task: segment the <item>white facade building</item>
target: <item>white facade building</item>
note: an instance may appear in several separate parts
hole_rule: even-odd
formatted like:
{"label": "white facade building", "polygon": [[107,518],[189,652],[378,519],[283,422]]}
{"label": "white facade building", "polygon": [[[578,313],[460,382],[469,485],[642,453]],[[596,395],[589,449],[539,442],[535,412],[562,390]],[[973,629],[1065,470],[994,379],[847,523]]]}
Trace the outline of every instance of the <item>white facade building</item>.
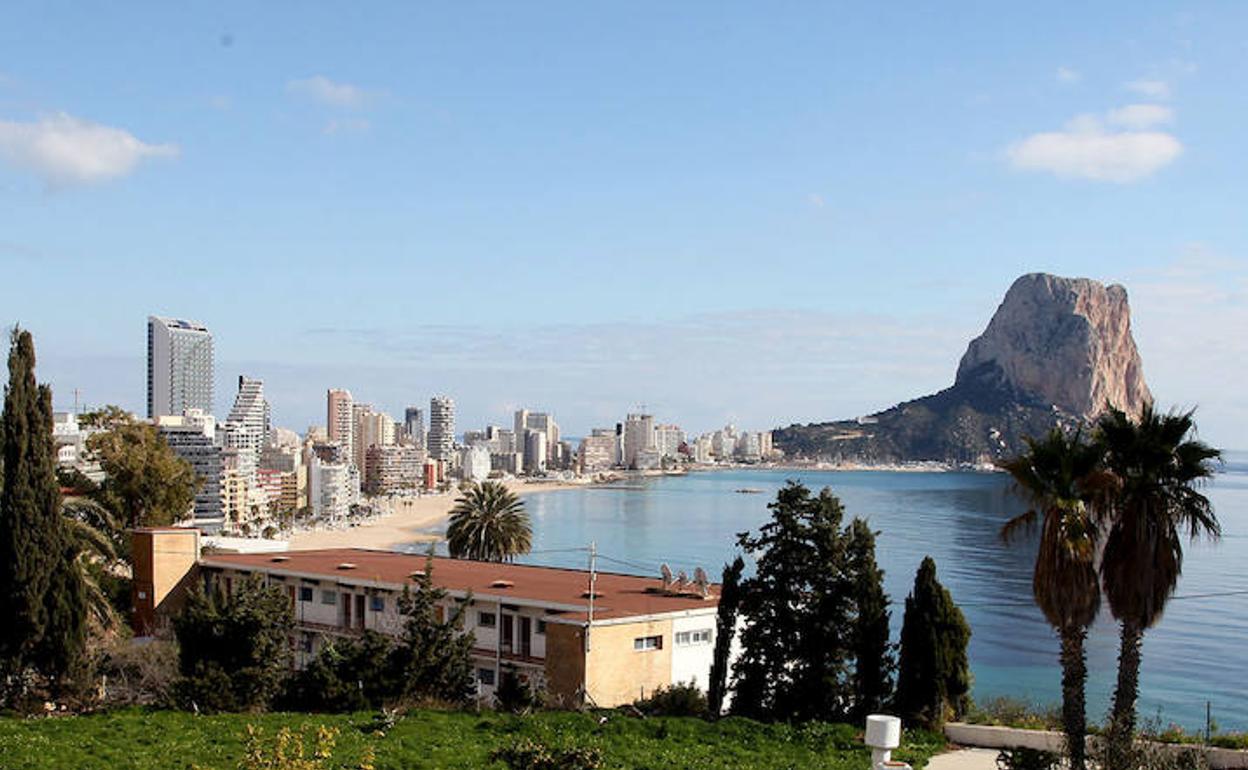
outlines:
{"label": "white facade building", "polygon": [[187,409],[199,409],[208,414],[213,413],[213,398],[214,356],[212,335],[203,324],[187,320],[149,316],[147,328],[147,417],[152,418],[164,415],[181,415]]}
{"label": "white facade building", "polygon": [[466,446],[460,450],[460,467],[462,479],[466,481],[479,482],[487,479],[491,471],[491,454],[487,446],[481,445]]}
{"label": "white facade building", "polygon": [[449,461],[452,457],[453,453],[455,426],[455,407],[454,402],[451,398],[444,396],[434,396],[430,402],[430,422],[427,440],[429,455],[432,459]]}

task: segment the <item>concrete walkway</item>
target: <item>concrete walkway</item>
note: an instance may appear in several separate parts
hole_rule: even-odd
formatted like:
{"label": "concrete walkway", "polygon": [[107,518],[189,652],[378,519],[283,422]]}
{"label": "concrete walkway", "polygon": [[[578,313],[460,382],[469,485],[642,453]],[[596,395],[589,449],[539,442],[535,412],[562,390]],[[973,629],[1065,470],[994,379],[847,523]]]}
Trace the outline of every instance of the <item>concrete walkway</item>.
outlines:
{"label": "concrete walkway", "polygon": [[1000,749],[989,749],[974,748],[954,751],[938,755],[932,758],[926,766],[926,770],[997,770],[996,759],[999,753]]}

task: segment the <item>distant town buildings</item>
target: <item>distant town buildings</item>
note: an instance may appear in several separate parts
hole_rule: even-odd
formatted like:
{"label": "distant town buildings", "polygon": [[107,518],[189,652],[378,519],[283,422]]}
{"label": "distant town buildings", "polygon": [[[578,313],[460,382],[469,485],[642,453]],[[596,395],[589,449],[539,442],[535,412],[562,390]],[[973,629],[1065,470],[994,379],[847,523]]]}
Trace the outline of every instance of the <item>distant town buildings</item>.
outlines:
{"label": "distant town buildings", "polygon": [[418,449],[426,449],[425,422],[422,408],[408,406],[405,411],[404,420],[405,435],[408,441],[412,446]]}
{"label": "distant town buildings", "polygon": [[147,415],[150,420],[163,415],[182,415],[186,409],[198,409],[209,415],[213,412],[213,389],[214,365],[213,336],[203,324],[187,320],[149,316],[147,328]]}

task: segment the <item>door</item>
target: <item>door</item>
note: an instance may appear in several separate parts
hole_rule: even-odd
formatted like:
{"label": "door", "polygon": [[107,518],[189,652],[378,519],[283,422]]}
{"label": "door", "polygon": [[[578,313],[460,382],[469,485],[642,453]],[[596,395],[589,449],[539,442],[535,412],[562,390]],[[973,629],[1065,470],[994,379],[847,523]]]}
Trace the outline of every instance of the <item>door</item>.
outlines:
{"label": "door", "polygon": [[513,626],[514,616],[509,614],[501,614],[501,651],[507,653],[513,652]]}
{"label": "door", "polygon": [[527,657],[531,657],[531,641],[532,621],[530,617],[524,616],[519,617],[519,654]]}
{"label": "door", "polygon": [[341,599],[340,608],[340,625],[345,628],[350,628],[352,624],[352,595],[347,592],[340,592]]}
{"label": "door", "polygon": [[365,626],[365,604],[366,598],[364,594],[355,594],[355,624],[358,629],[363,629]]}

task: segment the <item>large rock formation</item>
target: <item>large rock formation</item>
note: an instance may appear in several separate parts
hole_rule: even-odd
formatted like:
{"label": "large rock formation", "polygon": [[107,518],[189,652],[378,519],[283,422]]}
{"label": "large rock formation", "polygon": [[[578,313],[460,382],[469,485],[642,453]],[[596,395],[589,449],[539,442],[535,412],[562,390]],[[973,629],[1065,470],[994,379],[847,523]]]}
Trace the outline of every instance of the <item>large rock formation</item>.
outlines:
{"label": "large rock formation", "polygon": [[1039,436],[1055,425],[1072,425],[1096,418],[1109,404],[1133,414],[1152,398],[1144,381],[1141,361],[1131,334],[1128,298],[1122,286],[1036,273],[1022,276],[1014,282],[983,334],[971,342],[959,366],[953,387],[857,420],[789,427],[775,432],[776,445],[792,456],[847,462],[882,463],[916,461],[985,462],[1022,451],[1025,436]]}
{"label": "large rock formation", "polygon": [[1105,286],[1089,279],[1070,279],[1035,272],[1016,279],[983,334],[971,342],[958,367],[955,386],[973,382],[1018,393],[1021,397],[1051,404],[1070,414],[1095,418],[1109,403],[1134,415],[1151,397],[1143,378],[1141,361],[1131,333],[1127,291],[1120,285]]}

